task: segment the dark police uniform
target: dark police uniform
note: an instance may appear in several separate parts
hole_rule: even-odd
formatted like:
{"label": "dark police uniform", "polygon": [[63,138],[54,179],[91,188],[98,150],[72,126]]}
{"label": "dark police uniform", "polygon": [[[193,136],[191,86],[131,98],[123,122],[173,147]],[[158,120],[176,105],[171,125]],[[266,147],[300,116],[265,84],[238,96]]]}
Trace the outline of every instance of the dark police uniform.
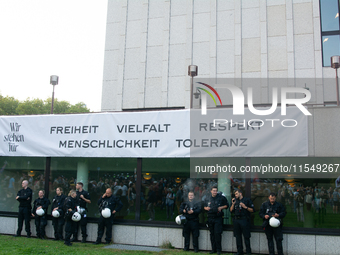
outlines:
{"label": "dark police uniform", "polygon": [[54,232],[55,240],[62,240],[63,238],[63,226],[65,223],[64,215],[64,211],[63,208],[66,197],[64,194],[59,195],[61,196],[56,195],[53,199],[52,202],[52,208],[51,213],[56,207],[60,214],[61,215],[57,218],[53,217],[52,220],[52,224],[54,228]]}
{"label": "dark police uniform", "polygon": [[[45,238],[45,228],[47,224],[47,210],[50,203],[49,199],[45,197],[41,198],[38,197],[33,203],[33,205],[32,214],[33,214],[35,218],[35,222],[36,228],[37,237],[43,239]],[[43,216],[40,216],[36,214],[36,211],[38,207],[39,207],[41,206],[44,211],[45,212]]]}
{"label": "dark police uniform", "polygon": [[243,234],[245,242],[247,254],[251,254],[250,237],[251,237],[250,228],[251,225],[250,220],[250,212],[246,209],[242,208],[241,204],[239,203],[244,203],[248,208],[252,208],[254,211],[254,206],[251,200],[252,199],[246,198],[248,197],[244,197],[241,199],[236,199],[235,197],[235,202],[234,207],[232,213],[234,214],[233,221],[233,225],[234,237],[236,238],[237,250],[237,254],[243,254],[243,245],[242,234]]}
{"label": "dark police uniform", "polygon": [[26,189],[22,189],[17,193],[18,199],[16,200],[20,203],[19,204],[18,227],[16,236],[20,236],[21,234],[22,229],[23,225],[23,221],[25,221],[25,230],[27,233],[27,237],[31,237],[30,223],[31,211],[32,195],[32,191],[28,186]]}
{"label": "dark police uniform", "polygon": [[86,199],[90,200],[90,195],[88,191],[82,190],[81,192],[77,191],[76,192],[77,195],[76,200],[77,200],[76,205],[81,207],[85,209],[84,211],[81,215],[81,219],[77,224],[75,235],[73,237],[72,241],[76,241],[77,239],[77,237],[79,225],[81,226],[82,240],[82,242],[85,242],[86,240],[87,235],[86,231],[87,221],[87,210],[86,205],[87,203],[81,198],[80,197],[82,194]]}
{"label": "dark police uniform", "polygon": [[210,233],[210,237],[212,249],[212,252],[216,252],[220,253],[222,248],[221,245],[221,237],[223,230],[223,211],[219,212],[217,208],[223,206],[227,205],[227,206],[226,210],[229,206],[228,202],[225,196],[224,197],[221,193],[217,193],[216,197],[212,197],[212,195],[208,196],[204,201],[204,206],[206,207],[210,207],[211,209],[207,212],[208,216],[208,220],[207,222]]}
{"label": "dark police uniform", "polygon": [[104,233],[104,229],[106,226],[106,243],[110,243],[112,238],[112,227],[115,214],[112,214],[114,210],[117,212],[121,210],[123,206],[123,204],[119,198],[113,195],[109,196],[111,197],[100,198],[98,201],[99,209],[100,212],[106,208],[109,208],[111,211],[111,216],[109,218],[105,218],[101,215],[99,219],[98,228],[98,234],[96,244],[100,243],[103,235]]}
{"label": "dark police uniform", "polygon": [[[275,201],[272,205],[269,200],[268,201],[263,203],[260,208],[259,215],[263,220],[263,225],[268,242],[268,246],[269,252],[270,255],[275,255],[273,236],[275,237],[277,249],[279,255],[283,255],[283,251],[282,242],[283,238],[282,227],[282,220],[286,215],[286,210],[284,206],[282,204]],[[271,216],[275,214],[276,212],[279,216],[278,218],[281,222],[280,226],[276,228],[270,227],[269,222],[270,217],[267,221],[264,217],[267,215]]]}
{"label": "dark police uniform", "polygon": [[[199,249],[198,239],[199,235],[199,215],[201,212],[201,202],[195,201],[194,199],[191,203],[188,199],[188,201],[184,202],[180,205],[179,213],[184,215],[186,217],[187,221],[183,226],[183,236],[185,241],[184,244],[184,250],[189,250],[190,242],[190,235],[192,232],[193,240],[193,246],[196,253]],[[193,209],[193,213],[191,215],[187,212]],[[183,211],[184,209],[186,212],[185,214]]]}
{"label": "dark police uniform", "polygon": [[[64,204],[65,218],[66,223],[65,226],[65,240],[64,244],[69,245],[71,245],[70,240],[71,235],[75,236],[76,226],[77,228],[77,222],[73,221],[72,218],[73,213],[76,212],[76,199],[71,197],[72,196],[68,196],[65,200]],[[70,208],[73,211],[69,211]]]}

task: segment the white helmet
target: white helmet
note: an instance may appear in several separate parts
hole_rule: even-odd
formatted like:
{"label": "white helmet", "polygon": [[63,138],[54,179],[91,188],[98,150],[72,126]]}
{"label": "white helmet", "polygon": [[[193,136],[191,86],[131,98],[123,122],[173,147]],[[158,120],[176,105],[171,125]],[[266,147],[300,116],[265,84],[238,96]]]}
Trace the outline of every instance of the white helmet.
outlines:
{"label": "white helmet", "polygon": [[42,216],[46,213],[45,212],[41,207],[40,209],[36,210],[36,214],[39,216]]}
{"label": "white helmet", "polygon": [[175,218],[175,222],[179,225],[184,225],[187,221],[186,217],[183,215],[179,215]]}
{"label": "white helmet", "polygon": [[83,214],[85,211],[85,209],[79,206],[77,206],[77,211],[78,213]]}
{"label": "white helmet", "polygon": [[77,212],[75,212],[72,216],[72,220],[76,222],[80,221],[81,219],[81,215]]}
{"label": "white helmet", "polygon": [[104,218],[109,218],[111,215],[111,210],[108,208],[104,208],[106,209],[103,209],[101,213]]}
{"label": "white helmet", "polygon": [[273,217],[271,217],[269,221],[270,226],[276,228],[280,226],[280,222],[277,218]]}
{"label": "white helmet", "polygon": [[61,215],[60,214],[58,210],[54,210],[52,213],[52,215],[53,217],[57,218]]}

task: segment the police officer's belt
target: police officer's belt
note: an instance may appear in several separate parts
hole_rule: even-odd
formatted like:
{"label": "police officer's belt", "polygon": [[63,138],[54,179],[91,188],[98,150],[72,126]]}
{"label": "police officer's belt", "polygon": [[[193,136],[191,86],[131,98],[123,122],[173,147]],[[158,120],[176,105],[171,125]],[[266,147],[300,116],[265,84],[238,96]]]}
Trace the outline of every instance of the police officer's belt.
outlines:
{"label": "police officer's belt", "polygon": [[234,219],[247,219],[247,217],[245,216],[235,216]]}
{"label": "police officer's belt", "polygon": [[187,221],[198,221],[200,219],[196,218],[190,218],[186,216]]}
{"label": "police officer's belt", "polygon": [[222,216],[209,216],[208,214],[208,219],[211,219],[222,218]]}

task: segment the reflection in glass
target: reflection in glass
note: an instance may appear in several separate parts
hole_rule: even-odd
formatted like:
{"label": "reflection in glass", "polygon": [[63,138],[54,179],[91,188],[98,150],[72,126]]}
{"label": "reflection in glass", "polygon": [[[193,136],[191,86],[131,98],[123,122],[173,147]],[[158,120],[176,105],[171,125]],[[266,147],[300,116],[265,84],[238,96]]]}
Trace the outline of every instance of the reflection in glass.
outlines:
{"label": "reflection in glass", "polygon": [[88,210],[87,217],[99,217],[99,212],[97,202],[99,199],[105,192],[107,188],[112,188],[114,195],[119,197],[123,203],[123,207],[121,211],[116,214],[116,219],[135,219],[134,211],[135,213],[134,207],[136,196],[135,188],[137,159],[109,158],[52,158],[51,167],[51,185],[49,199],[52,199],[55,195],[55,189],[61,186],[64,190],[64,194],[68,194],[69,190],[74,189],[77,182],[84,182],[84,189],[90,193],[92,203],[87,205]]}
{"label": "reflection in glass", "polygon": [[328,35],[322,37],[323,45],[323,60],[324,66],[331,66],[331,62],[330,60],[331,56],[338,55],[340,55],[340,44],[339,35]]}
{"label": "reflection in glass", "polygon": [[33,196],[35,199],[38,195],[39,190],[43,190],[44,188],[45,182],[44,178],[45,158],[17,157],[0,157],[0,192],[1,196],[0,201],[0,211],[6,211],[17,212],[19,204],[15,199],[18,192],[22,188],[21,184],[23,180],[27,180],[29,182],[28,186],[33,190]]}
{"label": "reflection in glass", "polygon": [[321,24],[322,32],[330,31],[339,30],[339,15],[338,0],[320,0],[321,21]]}
{"label": "reflection in glass", "polygon": [[[251,189],[252,199],[256,210],[258,211],[262,203],[268,200],[269,193],[273,192],[277,194],[277,201],[283,204],[286,208],[287,214],[284,220],[284,227],[290,227],[313,228],[340,228],[340,221],[339,217],[335,216],[338,212],[337,204],[340,199],[339,191],[336,185],[336,178],[324,178],[318,173],[321,178],[307,178],[303,178],[303,174],[296,177],[287,174],[287,178],[260,178],[256,177],[252,179]],[[339,158],[270,158],[252,158],[252,165],[261,164],[273,164],[274,161],[278,161],[284,164],[284,160],[288,160],[295,165],[305,164],[311,166],[317,163],[339,164]],[[254,217],[254,224],[261,227],[262,220],[258,217]]]}
{"label": "reflection in glass", "polygon": [[[190,178],[190,159],[176,158],[170,159],[143,159],[143,164],[141,202],[141,220],[156,221],[165,221],[174,222],[175,217],[179,214],[179,209],[182,202],[187,200],[189,191],[194,191],[195,199],[203,203],[204,199],[211,194],[210,188],[215,185],[218,187],[218,191],[223,192],[226,196],[229,204],[231,200],[231,195],[235,189],[241,189],[245,192],[245,181],[241,178],[237,179],[223,173],[211,176],[211,178]],[[229,209],[224,211],[224,224],[231,224]],[[200,224],[205,224],[207,217],[206,213],[202,212],[199,216]],[[243,158],[243,163],[245,162]]]}

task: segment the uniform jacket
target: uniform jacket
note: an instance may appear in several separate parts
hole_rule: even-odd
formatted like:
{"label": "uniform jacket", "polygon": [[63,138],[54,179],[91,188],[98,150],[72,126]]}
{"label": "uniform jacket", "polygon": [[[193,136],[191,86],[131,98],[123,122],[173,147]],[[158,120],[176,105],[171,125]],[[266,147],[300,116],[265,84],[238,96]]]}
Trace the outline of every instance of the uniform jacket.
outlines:
{"label": "uniform jacket", "polygon": [[[199,215],[201,212],[201,203],[195,200],[191,201],[193,202],[188,201],[184,202],[180,205],[179,213],[184,215],[188,220],[197,220]],[[191,214],[187,213],[191,208],[193,211],[193,213]],[[186,213],[183,212],[183,210],[186,210]]]}
{"label": "uniform jacket", "polygon": [[275,201],[274,204],[271,204],[269,200],[262,204],[259,212],[259,216],[265,221],[265,215],[273,216],[276,212],[279,216],[279,219],[282,220],[286,215],[286,210],[284,206],[280,203]]}
{"label": "uniform jacket", "polygon": [[252,214],[246,209],[242,208],[240,204],[241,202],[245,204],[248,207],[253,209],[253,211],[255,211],[253,203],[250,198],[244,197],[241,199],[236,199],[232,213],[234,213],[234,216],[237,217],[245,217],[250,218],[250,214]]}
{"label": "uniform jacket", "polygon": [[42,208],[45,212],[45,216],[46,215],[48,207],[50,204],[50,203],[49,199],[45,197],[41,198],[38,197],[33,203],[33,207],[32,212],[35,216],[36,215],[36,211],[38,207],[42,206]]}
{"label": "uniform jacket", "polygon": [[79,206],[83,208],[86,208],[86,204],[88,204],[81,198],[80,197],[82,194],[85,198],[90,200],[90,196],[89,192],[88,192],[84,190],[80,191],[82,192],[76,191],[77,197],[76,196],[77,203],[76,201],[77,205],[78,206]]}
{"label": "uniform jacket", "polygon": [[31,208],[32,198],[32,190],[28,187],[25,189],[20,189],[22,190],[18,191],[17,196],[19,196],[19,198],[17,199],[19,202],[19,207],[27,207]]}
{"label": "uniform jacket", "polygon": [[223,216],[223,212],[222,211],[220,212],[218,211],[218,207],[225,206],[226,204],[228,209],[229,207],[229,205],[227,200],[226,197],[219,193],[216,193],[218,194],[214,197],[210,196],[212,195],[206,197],[204,201],[204,206],[206,207],[210,207],[211,209],[206,213],[208,213],[208,217],[221,217]]}
{"label": "uniform jacket", "polygon": [[52,213],[54,209],[57,208],[60,210],[60,209],[64,212],[63,208],[66,197],[64,194],[59,195],[61,196],[55,196],[52,201],[52,211],[51,209]]}
{"label": "uniform jacket", "polygon": [[123,206],[123,204],[119,198],[113,195],[112,195],[109,197],[102,198],[102,196],[98,201],[99,209],[100,213],[103,209],[108,208],[113,212],[114,209],[117,212],[121,210]]}

